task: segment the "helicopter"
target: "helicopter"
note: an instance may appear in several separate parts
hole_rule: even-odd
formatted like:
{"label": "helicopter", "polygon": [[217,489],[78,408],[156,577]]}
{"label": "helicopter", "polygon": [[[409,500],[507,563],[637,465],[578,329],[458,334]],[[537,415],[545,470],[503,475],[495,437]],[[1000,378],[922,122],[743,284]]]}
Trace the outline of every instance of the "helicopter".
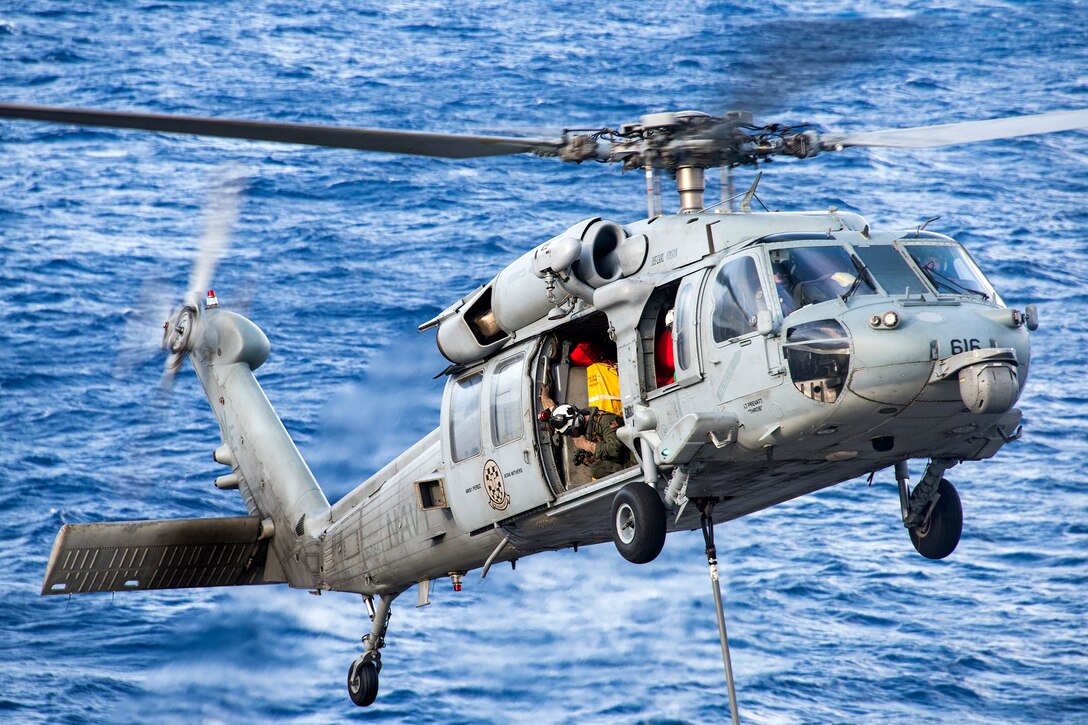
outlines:
{"label": "helicopter", "polygon": [[[281,583],[297,588],[362,593],[373,625],[348,673],[349,696],[359,706],[375,702],[392,600],[416,585],[419,605],[427,603],[432,582],[449,577],[458,590],[468,572],[540,552],[612,541],[627,561],[646,564],[658,555],[669,532],[702,529],[715,584],[713,526],[880,469],[895,469],[902,521],[916,549],[930,560],[949,556],[959,541],[963,516],[957,493],[944,474],[957,464],[989,458],[1022,434],[1017,401],[1029,375],[1029,332],[1039,326],[1036,308],[1009,309],[964,248],[952,239],[925,229],[878,231],[859,215],[832,209],[808,213],[752,211],[758,185],[709,207],[704,200],[704,171],[755,165],[780,155],[802,160],[856,146],[923,148],[1085,128],[1088,110],[836,136],[801,126],[757,125],[749,114],[655,113],[613,129],[571,129],[557,139],[454,135],[3,105],[4,117],[460,158],[528,153],[575,163],[615,163],[647,174],[648,218],[625,224],[599,218],[585,219],[528,251],[489,281],[424,324],[449,362],[439,427],[331,506],[252,374],[270,354],[267,336],[251,321],[220,306],[205,265],[164,327],[168,375],[190,360],[220,425],[221,443],[212,456],[230,470],[216,480],[217,488],[240,491],[248,517],[65,525],[54,546],[41,593],[56,594]],[[576,439],[557,432],[547,400],[574,406],[582,417],[594,416],[589,376],[572,353],[586,345],[616,369],[617,430],[631,466],[598,478],[576,463]],[[682,208],[669,216],[661,212],[661,178],[675,178]],[[928,458],[921,481],[911,487],[906,463]],[[660,378],[662,339],[669,339],[671,374]],[[727,643],[718,599],[719,622],[729,679]]]}

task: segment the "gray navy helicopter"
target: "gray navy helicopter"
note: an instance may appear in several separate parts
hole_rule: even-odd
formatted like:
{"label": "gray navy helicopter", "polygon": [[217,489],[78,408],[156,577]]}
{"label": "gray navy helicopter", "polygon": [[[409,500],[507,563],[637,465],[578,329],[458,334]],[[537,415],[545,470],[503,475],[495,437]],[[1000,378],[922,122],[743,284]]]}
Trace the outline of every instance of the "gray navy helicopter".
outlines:
{"label": "gray navy helicopter", "polygon": [[[737,718],[712,526],[851,479],[892,467],[898,482],[900,517],[916,550],[934,560],[954,551],[963,526],[960,499],[945,473],[960,463],[987,459],[1021,435],[1021,413],[1015,406],[1030,371],[1029,332],[1040,324],[1035,306],[1010,310],[960,243],[924,228],[883,232],[854,212],[752,212],[757,185],[708,207],[704,201],[704,171],[756,165],[779,155],[803,159],[853,147],[934,147],[1088,128],[1088,110],[849,134],[755,122],[749,113],[658,112],[617,128],[566,131],[556,139],[425,133],[10,105],[1,105],[2,117],[455,158],[529,154],[577,163],[596,160],[646,172],[649,218],[627,224],[593,217],[542,242],[418,329],[436,329],[437,344],[449,362],[438,427],[331,506],[253,375],[269,355],[269,340],[253,322],[222,307],[209,287],[213,262],[204,261],[163,331],[170,374],[189,358],[218,421],[221,439],[213,459],[229,469],[214,485],[240,491],[248,516],[65,525],[53,545],[42,595],[284,583],[296,588],[360,593],[374,624],[348,674],[349,697],[363,707],[376,699],[391,602],[415,585],[418,605],[428,604],[432,582],[449,577],[458,591],[467,573],[539,552],[613,541],[622,557],[637,564],[654,560],[670,531],[703,530],[734,722]],[[559,400],[579,433],[611,404],[624,464],[596,478],[585,465],[581,442],[559,423]],[[588,349],[616,376],[603,394],[579,355]],[[661,177],[675,178],[681,211],[661,213]],[[929,463],[913,487],[906,463],[915,458]]]}

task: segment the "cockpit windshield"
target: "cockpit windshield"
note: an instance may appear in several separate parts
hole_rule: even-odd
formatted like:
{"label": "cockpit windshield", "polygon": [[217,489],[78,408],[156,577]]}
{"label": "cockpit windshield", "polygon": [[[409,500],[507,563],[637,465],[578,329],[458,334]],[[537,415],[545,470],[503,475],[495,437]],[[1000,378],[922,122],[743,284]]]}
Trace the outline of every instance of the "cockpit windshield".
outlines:
{"label": "cockpit windshield", "polygon": [[925,283],[899,250],[898,248],[890,244],[877,244],[866,246],[855,244],[854,249],[885,292],[893,296],[916,296],[928,290]]}
{"label": "cockpit windshield", "polygon": [[802,307],[840,297],[848,293],[863,295],[877,294],[876,290],[862,277],[846,249],[840,245],[813,246],[770,249],[769,253],[777,292],[785,316]]}
{"label": "cockpit windshield", "polygon": [[971,296],[987,300],[1000,301],[995,291],[960,245],[945,243],[905,243],[904,247],[938,293]]}

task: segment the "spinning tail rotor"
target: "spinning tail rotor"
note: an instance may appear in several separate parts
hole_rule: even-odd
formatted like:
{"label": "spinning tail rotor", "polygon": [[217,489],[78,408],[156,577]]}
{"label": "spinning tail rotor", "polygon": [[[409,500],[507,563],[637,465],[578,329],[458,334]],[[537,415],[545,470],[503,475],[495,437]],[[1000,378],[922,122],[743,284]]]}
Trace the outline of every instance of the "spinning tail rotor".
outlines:
{"label": "spinning tail rotor", "polygon": [[167,354],[161,385],[168,392],[189,348],[192,332],[198,322],[200,303],[206,290],[209,304],[213,304],[215,299],[209,288],[216,268],[228,245],[230,234],[237,219],[240,197],[246,183],[245,169],[239,166],[229,166],[222,169],[220,182],[213,188],[206,206],[203,232],[197,250],[184,297],[180,305],[163,325],[162,348]]}

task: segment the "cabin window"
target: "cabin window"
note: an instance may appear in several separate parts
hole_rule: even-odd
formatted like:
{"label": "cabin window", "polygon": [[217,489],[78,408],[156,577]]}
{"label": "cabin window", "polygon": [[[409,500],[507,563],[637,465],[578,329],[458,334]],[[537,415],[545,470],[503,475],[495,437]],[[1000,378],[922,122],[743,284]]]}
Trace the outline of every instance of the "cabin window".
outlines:
{"label": "cabin window", "polygon": [[500,364],[492,375],[491,428],[493,445],[499,446],[521,438],[524,433],[523,391],[526,383],[523,372],[524,356],[519,355]]}
{"label": "cabin window", "polygon": [[711,293],[715,301],[712,325],[714,341],[718,343],[753,332],[757,329],[757,315],[760,309],[766,309],[764,294],[762,290],[756,265],[753,258],[746,256],[726,262],[721,266],[715,276]]}
{"label": "cabin window", "polygon": [[482,374],[477,373],[456,381],[453,385],[450,404],[449,419],[450,446],[452,458],[456,462],[470,458],[479,454],[481,450],[481,404]]}
{"label": "cabin window", "polygon": [[997,294],[964,250],[959,245],[943,243],[911,243],[904,246],[938,294],[947,294],[971,296],[988,300],[998,301]]}

